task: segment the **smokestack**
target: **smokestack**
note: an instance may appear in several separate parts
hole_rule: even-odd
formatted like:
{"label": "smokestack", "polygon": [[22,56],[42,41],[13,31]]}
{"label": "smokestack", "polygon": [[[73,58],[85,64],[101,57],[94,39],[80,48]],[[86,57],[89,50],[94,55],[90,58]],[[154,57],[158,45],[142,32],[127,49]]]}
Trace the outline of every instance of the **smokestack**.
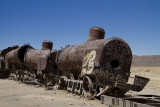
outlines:
{"label": "smokestack", "polygon": [[99,27],[92,27],[89,32],[88,40],[86,41],[91,41],[99,39],[104,39],[105,33],[104,29]]}
{"label": "smokestack", "polygon": [[17,45],[13,45],[12,49],[16,49],[20,47]]}
{"label": "smokestack", "polygon": [[40,50],[52,50],[53,44],[53,42],[51,41],[43,41],[42,45],[42,49]]}

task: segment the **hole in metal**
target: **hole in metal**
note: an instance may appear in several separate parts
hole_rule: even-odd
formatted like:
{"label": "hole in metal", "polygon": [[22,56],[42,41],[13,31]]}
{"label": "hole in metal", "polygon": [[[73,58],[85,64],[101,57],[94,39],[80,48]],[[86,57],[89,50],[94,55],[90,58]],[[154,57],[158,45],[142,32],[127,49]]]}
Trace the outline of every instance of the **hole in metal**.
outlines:
{"label": "hole in metal", "polygon": [[112,68],[116,68],[119,67],[119,62],[116,60],[112,60],[111,62],[111,66]]}

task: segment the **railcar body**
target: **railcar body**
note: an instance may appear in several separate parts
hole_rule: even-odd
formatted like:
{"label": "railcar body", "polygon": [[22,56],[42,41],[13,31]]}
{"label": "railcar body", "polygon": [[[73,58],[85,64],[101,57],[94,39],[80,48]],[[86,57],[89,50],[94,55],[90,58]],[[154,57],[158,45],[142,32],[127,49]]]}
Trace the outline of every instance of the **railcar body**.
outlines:
{"label": "railcar body", "polygon": [[106,77],[111,80],[114,81],[122,81],[127,82],[130,75],[130,69],[132,57],[132,53],[130,48],[127,43],[122,40],[118,38],[113,38],[109,39],[97,40],[90,42],[88,42],[84,44],[73,46],[71,46],[62,50],[58,57],[58,65],[61,70],[67,72],[72,72],[77,74],[81,76],[79,77],[83,77],[85,75],[92,75],[94,76],[95,74]]}
{"label": "railcar body", "polygon": [[56,64],[55,63],[57,51],[52,51],[52,47],[53,43],[49,41],[44,41],[42,45],[42,49],[40,50],[32,49],[26,52],[24,59],[24,62],[27,67],[32,70],[37,70],[38,72],[38,74],[45,74],[49,72],[54,71],[55,68],[54,67]]}
{"label": "railcar body", "polygon": [[6,78],[8,74],[8,72],[5,67],[6,63],[5,62],[6,54],[13,50],[18,48],[18,46],[16,45],[12,47],[9,47],[5,49],[0,52],[0,78]]}
{"label": "railcar body", "polygon": [[[132,59],[132,54],[131,50],[129,46],[126,42],[119,38],[116,38],[104,39],[105,32],[102,28],[96,27],[94,27],[90,29],[90,31],[89,36],[87,42],[83,44],[79,45],[70,46],[65,48],[59,53],[57,63],[59,69],[63,71],[65,75],[68,75],[68,78],[71,78],[83,80],[83,87],[85,91],[96,90],[92,94],[96,95],[94,96],[99,96],[103,94],[114,95],[124,95],[127,91],[131,89],[132,90],[138,91],[142,90],[149,80],[147,78],[146,81],[144,85],[135,89],[133,85],[125,84],[127,83],[130,76],[130,70]],[[69,77],[71,73],[72,77]]]}
{"label": "railcar body", "polygon": [[32,49],[34,48],[29,45],[25,45],[23,46],[22,46],[16,49],[11,51],[6,54],[5,60],[6,66],[5,64],[7,70],[8,69],[12,69],[10,70],[15,69],[15,70],[18,69],[23,69],[24,68],[25,70],[24,66],[25,68],[24,63],[24,59],[25,55],[28,50]]}
{"label": "railcar body", "polygon": [[[25,45],[18,48],[9,52],[6,54],[5,63],[5,69],[9,69],[13,77],[19,80],[25,81],[23,80],[31,80],[38,79],[38,81],[44,82],[44,78],[48,80],[49,77],[51,81],[52,80],[53,80],[53,75],[54,77],[56,73],[57,75],[57,68],[55,60],[56,60],[57,51],[52,51],[52,49],[53,43],[49,41],[44,41],[42,45],[42,49],[41,50],[37,50],[32,47],[29,45]],[[45,74],[45,78],[44,76]],[[51,76],[52,78],[51,80]]]}
{"label": "railcar body", "polygon": [[32,71],[32,70],[36,70],[38,74],[44,74],[48,73],[52,71],[54,72],[56,65],[56,63],[55,63],[57,51],[47,50],[38,50],[32,49],[28,51],[25,56],[24,61],[25,65]]}
{"label": "railcar body", "polygon": [[25,45],[20,47],[9,48],[4,50],[0,53],[0,69],[4,68],[5,69],[10,70],[10,74],[13,74],[14,78],[23,81],[33,81],[39,84],[43,84],[47,87],[49,85],[57,85],[70,91],[85,95],[89,95],[99,97],[103,94],[120,96],[125,94],[129,90],[137,91],[141,91],[146,85],[150,79],[138,76],[135,76],[133,85],[127,83],[129,79],[130,75],[130,71],[132,59],[132,52],[128,44],[123,40],[119,38],[114,38],[104,39],[105,33],[104,29],[98,27],[94,27],[90,29],[88,40],[84,43],[79,45],[68,46],[58,51],[52,49],[53,43],[49,41],[43,41],[41,50],[37,50],[29,45]]}

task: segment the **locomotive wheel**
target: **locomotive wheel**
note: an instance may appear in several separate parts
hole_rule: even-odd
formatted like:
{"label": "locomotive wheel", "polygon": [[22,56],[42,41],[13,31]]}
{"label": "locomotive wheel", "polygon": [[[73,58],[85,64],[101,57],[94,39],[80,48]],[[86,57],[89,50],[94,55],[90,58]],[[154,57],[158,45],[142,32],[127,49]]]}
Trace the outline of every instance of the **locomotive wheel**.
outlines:
{"label": "locomotive wheel", "polygon": [[48,90],[52,88],[53,88],[53,87],[57,82],[55,78],[56,77],[51,76],[47,74],[44,74],[42,80],[42,82],[41,82],[44,86],[46,90]]}
{"label": "locomotive wheel", "polygon": [[93,83],[90,77],[89,76],[85,76],[83,79],[83,92],[84,96],[90,98],[88,99],[93,99],[94,97],[94,89],[93,91],[94,87]]}

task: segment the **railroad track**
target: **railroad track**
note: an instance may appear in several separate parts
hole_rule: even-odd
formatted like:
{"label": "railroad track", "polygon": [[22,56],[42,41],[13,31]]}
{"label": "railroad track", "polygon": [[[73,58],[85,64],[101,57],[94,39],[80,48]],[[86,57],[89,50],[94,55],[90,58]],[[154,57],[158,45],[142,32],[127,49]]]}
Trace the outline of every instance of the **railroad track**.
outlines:
{"label": "railroad track", "polygon": [[123,97],[120,98],[116,97],[115,97],[103,95],[101,97],[101,102],[109,107],[160,107],[160,96],[154,95],[134,95],[130,96],[132,95],[127,95]]}

